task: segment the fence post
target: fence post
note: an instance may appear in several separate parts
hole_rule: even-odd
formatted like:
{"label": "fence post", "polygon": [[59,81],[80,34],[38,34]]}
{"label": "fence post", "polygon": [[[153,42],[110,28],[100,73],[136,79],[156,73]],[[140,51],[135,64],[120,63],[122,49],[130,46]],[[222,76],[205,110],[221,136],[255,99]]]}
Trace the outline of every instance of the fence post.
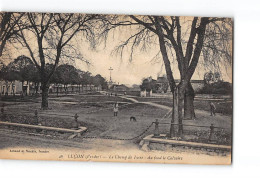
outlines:
{"label": "fence post", "polygon": [[156,121],[153,123],[155,124],[154,137],[159,137],[160,136],[159,131],[159,123],[157,118]]}
{"label": "fence post", "polygon": [[209,142],[213,142],[215,140],[213,139],[214,133],[214,126],[212,123],[210,127],[209,141]]}
{"label": "fence post", "polygon": [[[39,121],[38,110],[35,110],[35,111],[34,115],[35,113],[33,124],[35,125],[39,125]],[[41,129],[36,129],[36,132],[40,132],[43,130]]]}
{"label": "fence post", "polygon": [[5,106],[3,102],[1,110],[1,119],[4,121],[5,120],[4,107]]}
{"label": "fence post", "polygon": [[74,115],[74,122],[72,127],[74,128],[78,128],[79,127],[78,122],[78,117],[79,117],[77,113]]}
{"label": "fence post", "polygon": [[38,111],[36,109],[34,113],[35,114],[34,118],[34,122],[33,123],[37,125],[38,125],[38,121],[39,123],[38,118]]}

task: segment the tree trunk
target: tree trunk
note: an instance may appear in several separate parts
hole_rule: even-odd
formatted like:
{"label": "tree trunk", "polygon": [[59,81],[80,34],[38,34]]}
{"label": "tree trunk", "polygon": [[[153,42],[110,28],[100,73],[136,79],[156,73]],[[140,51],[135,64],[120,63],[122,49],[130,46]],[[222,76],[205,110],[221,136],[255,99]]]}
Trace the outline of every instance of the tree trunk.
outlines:
{"label": "tree trunk", "polygon": [[178,134],[180,137],[183,133],[183,122],[182,124],[183,116],[183,109],[184,95],[185,91],[184,88],[184,84],[183,86],[182,81],[178,86]]}
{"label": "tree trunk", "polygon": [[158,35],[159,42],[161,54],[162,55],[164,64],[167,77],[171,90],[171,91],[173,95],[173,104],[172,117],[170,131],[170,136],[173,137],[174,133],[174,126],[173,124],[175,120],[173,119],[178,119],[174,117],[176,116],[175,110],[176,106],[176,101],[177,99],[175,94],[176,88],[175,88],[176,86],[172,72],[171,65],[171,64],[168,57],[167,50],[165,44],[164,37],[160,23],[157,17],[155,17],[156,22],[155,24]]}
{"label": "tree trunk", "polygon": [[67,85],[64,84],[65,95],[66,94],[67,96]]}
{"label": "tree trunk", "polygon": [[15,88],[13,82],[11,83],[12,87],[13,96],[15,96]]}
{"label": "tree trunk", "polygon": [[27,90],[28,86],[26,86],[25,96],[28,96]]}
{"label": "tree trunk", "polygon": [[28,94],[29,82],[27,81],[26,94],[25,92],[26,96],[30,95]]}
{"label": "tree trunk", "polygon": [[57,83],[57,89],[56,93],[57,91],[57,97],[58,95],[59,91],[58,93],[59,87]]}
{"label": "tree trunk", "polygon": [[8,81],[5,82],[6,86],[6,89],[5,96],[8,96],[8,92],[9,88]]}
{"label": "tree trunk", "polygon": [[43,110],[47,110],[48,108],[48,96],[49,86],[47,84],[41,83],[43,84],[42,89],[42,105],[41,106]]}
{"label": "tree trunk", "polygon": [[35,82],[35,93],[37,97],[38,95],[39,83],[37,82]]}
{"label": "tree trunk", "polygon": [[23,98],[24,94],[24,87],[23,87],[24,85],[24,81],[22,81],[22,93],[21,95]]}
{"label": "tree trunk", "polygon": [[174,119],[178,119],[178,100],[177,89],[176,87],[173,93],[173,101],[172,116],[170,130],[170,137],[174,137],[175,135],[175,125],[176,123]]}
{"label": "tree trunk", "polygon": [[190,82],[189,82],[185,90],[184,99],[184,119],[187,120],[191,120],[195,119],[194,103],[194,99],[195,95],[193,88]]}

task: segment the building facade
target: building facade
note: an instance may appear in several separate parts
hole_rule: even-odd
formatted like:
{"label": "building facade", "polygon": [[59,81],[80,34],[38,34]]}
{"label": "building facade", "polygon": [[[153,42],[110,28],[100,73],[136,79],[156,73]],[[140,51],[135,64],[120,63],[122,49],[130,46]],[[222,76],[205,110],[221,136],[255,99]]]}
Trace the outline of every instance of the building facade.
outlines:
{"label": "building facade", "polygon": [[[20,94],[22,93],[23,85],[22,87],[22,82],[18,81],[8,82],[10,81],[0,81],[0,91],[1,95],[13,95]],[[27,88],[27,83],[26,86]],[[28,89],[29,91],[29,88]]]}

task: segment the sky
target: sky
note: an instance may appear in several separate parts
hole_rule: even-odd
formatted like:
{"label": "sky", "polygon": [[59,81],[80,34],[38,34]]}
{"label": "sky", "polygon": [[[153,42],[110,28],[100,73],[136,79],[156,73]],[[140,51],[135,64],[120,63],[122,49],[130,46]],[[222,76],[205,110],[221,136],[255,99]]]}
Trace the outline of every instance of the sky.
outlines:
{"label": "sky", "polygon": [[[111,33],[110,31],[105,44],[104,39],[95,49],[91,48],[88,42],[81,36],[77,36],[72,42],[76,47],[81,54],[82,54],[83,58],[89,62],[88,64],[80,60],[77,60],[71,64],[80,69],[84,71],[89,71],[94,75],[99,74],[109,80],[110,76],[110,71],[108,70],[111,66],[112,70],[112,81],[116,83],[123,84],[130,86],[134,84],[141,84],[143,78],[152,77],[153,79],[157,79],[157,77],[165,75],[165,70],[161,54],[159,52],[159,46],[156,37],[151,43],[149,48],[144,51],[140,50],[141,46],[136,48],[132,59],[130,62],[130,54],[131,44],[124,49],[122,57],[121,55],[115,52],[116,47],[121,44],[135,32],[135,29],[127,27],[128,28],[120,27]],[[209,71],[209,69],[204,69],[202,62],[203,62],[203,56],[201,55],[200,63],[197,68],[192,78],[198,80],[202,80],[205,72]],[[232,82],[232,70],[231,66],[221,66],[221,71],[222,77],[224,81]],[[11,59],[17,58],[20,55],[25,55],[30,57],[28,50],[20,46],[18,49],[12,48],[11,53]],[[172,67],[173,74],[175,79],[179,79],[179,72],[177,68],[176,60],[173,60]],[[32,41],[35,47],[37,47],[36,41]],[[61,60],[60,64],[68,62]],[[156,60],[153,58],[156,56]]]}
{"label": "sky", "polygon": [[[102,43],[96,50],[92,51],[86,42],[81,48],[82,54],[87,57],[91,64],[92,65],[88,65],[82,62],[77,61],[76,66],[81,69],[90,71],[93,74],[100,74],[109,80],[110,73],[109,68],[112,67],[112,80],[117,83],[124,84],[130,86],[134,84],[140,84],[143,78],[151,76],[156,80],[158,76],[162,76],[166,74],[164,64],[159,50],[159,46],[156,38],[153,45],[145,51],[140,51],[141,46],[137,48],[134,52],[132,61],[130,61],[130,46],[127,47],[124,52],[122,57],[118,54],[113,53],[115,48],[120,44],[126,40],[130,35],[129,29],[121,29],[115,31],[115,35],[110,34],[107,40],[106,47]],[[209,69],[204,69],[203,62],[203,56],[201,55],[200,63],[197,68],[192,78],[198,80],[202,80],[205,72],[209,71]],[[224,81],[232,82],[232,70],[231,66],[225,66],[220,67],[222,77]],[[172,69],[175,80],[180,78],[179,71],[177,68],[176,60],[172,60]],[[157,55],[156,60],[153,58]]]}

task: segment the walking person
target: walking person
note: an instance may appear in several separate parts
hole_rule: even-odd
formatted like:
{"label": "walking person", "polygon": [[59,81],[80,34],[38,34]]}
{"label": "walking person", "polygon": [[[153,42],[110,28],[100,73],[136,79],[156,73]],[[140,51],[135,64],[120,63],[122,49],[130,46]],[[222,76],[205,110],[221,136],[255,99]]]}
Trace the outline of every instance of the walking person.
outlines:
{"label": "walking person", "polygon": [[216,114],[215,113],[216,107],[213,102],[210,102],[210,107],[211,115],[209,116],[215,116]]}
{"label": "walking person", "polygon": [[113,107],[114,112],[114,116],[115,118],[118,114],[118,104],[117,101],[114,105],[114,109]]}

